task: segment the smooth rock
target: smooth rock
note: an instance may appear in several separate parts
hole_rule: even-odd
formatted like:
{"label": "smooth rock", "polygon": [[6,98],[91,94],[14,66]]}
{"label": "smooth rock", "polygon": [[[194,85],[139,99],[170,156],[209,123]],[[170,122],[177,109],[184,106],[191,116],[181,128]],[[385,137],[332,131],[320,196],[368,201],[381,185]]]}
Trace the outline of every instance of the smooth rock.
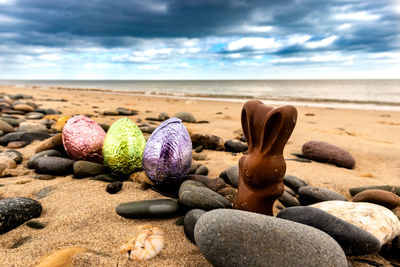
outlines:
{"label": "smooth rock", "polygon": [[0,140],[0,145],[3,146],[7,146],[7,145],[9,142],[20,141],[20,137],[25,133],[21,132],[11,132],[13,133],[8,133],[1,137]]}
{"label": "smooth rock", "polygon": [[358,187],[352,188],[349,190],[351,195],[355,196],[354,195],[360,192],[371,189],[376,189],[388,191],[400,196],[400,186],[384,185],[377,185],[379,186],[374,186]]}
{"label": "smooth rock", "polygon": [[36,194],[35,195],[36,199],[39,200],[44,198],[50,193],[52,188],[49,186],[47,187],[46,187],[42,189]]}
{"label": "smooth rock", "polygon": [[193,150],[195,151],[193,152],[200,153],[204,150],[204,147],[201,145],[197,147]]}
{"label": "smooth rock", "polygon": [[0,234],[5,233],[15,228],[29,220],[33,218],[39,217],[42,211],[42,205],[37,201],[32,199],[26,198],[8,198],[0,200]]}
{"label": "smooth rock", "polygon": [[35,164],[36,160],[42,157],[51,157],[49,156],[58,157],[62,157],[62,155],[59,151],[52,149],[48,150],[45,150],[35,154],[28,160],[27,165],[28,168],[33,169],[35,168]]}
{"label": "smooth rock", "polygon": [[20,164],[23,160],[23,155],[19,151],[12,149],[10,149],[0,153],[1,156],[1,154],[5,155],[9,158],[15,161],[16,164]]}
{"label": "smooth rock", "polygon": [[394,193],[383,190],[375,189],[370,189],[361,192],[355,195],[352,200],[354,202],[368,202],[380,205],[385,207],[389,209],[393,209],[399,206],[400,206],[400,197],[395,194]]}
{"label": "smooth rock", "polygon": [[230,152],[238,153],[243,152],[248,150],[248,145],[245,143],[239,142],[235,142],[232,140],[227,140],[224,144],[225,151]]}
{"label": "smooth rock", "polygon": [[123,184],[121,181],[116,181],[114,182],[113,182],[107,185],[106,190],[107,192],[111,194],[115,194],[119,192],[122,188]]}
{"label": "smooth rock", "polygon": [[208,172],[209,172],[207,167],[203,165],[200,165],[196,170],[194,174],[196,175],[200,175],[207,176]]}
{"label": "smooth rock", "polygon": [[303,145],[302,150],[303,155],[307,158],[313,160],[320,162],[333,164],[339,167],[342,167],[350,169],[354,168],[355,164],[355,160],[350,153],[336,146],[332,145],[328,143],[317,141],[309,141]]}
{"label": "smooth rock", "polygon": [[195,123],[196,121],[195,117],[191,114],[187,112],[179,112],[172,117],[175,117],[180,119],[184,122]]}
{"label": "smooth rock", "polygon": [[34,110],[35,109],[31,106],[26,104],[16,104],[18,105],[14,105],[13,108],[16,110],[24,112],[24,113],[29,112],[33,112]]}
{"label": "smooth rock", "polygon": [[193,209],[197,208],[199,209],[208,210],[222,208],[230,208],[231,204],[228,200],[219,194],[208,188],[203,184],[197,181],[187,180],[180,185],[179,192],[179,201],[185,206]]}
{"label": "smooth rock", "polygon": [[16,141],[12,142],[9,142],[7,146],[7,148],[14,149],[18,149],[23,147],[26,146],[26,142],[20,141]]}
{"label": "smooth rock", "polygon": [[257,266],[347,266],[347,261],[344,252],[334,239],[325,233],[315,228],[302,224],[265,215],[238,210],[218,209],[203,214],[196,223],[194,233],[196,243],[200,251],[210,263],[216,266],[242,267]]}
{"label": "smooth rock", "polygon": [[219,178],[210,178],[206,176],[202,175],[198,175],[194,174],[196,175],[189,175],[187,176],[187,180],[191,180],[200,182],[201,183],[202,183],[209,188],[214,191],[217,191],[225,187],[226,185],[225,181],[222,179],[218,177]]}
{"label": "smooth rock", "polygon": [[197,164],[192,161],[188,174],[194,174],[197,169],[202,165],[198,164]]}
{"label": "smooth rock", "polygon": [[41,152],[47,150],[55,149],[63,147],[62,146],[62,133],[58,133],[53,136],[44,140],[36,147],[35,152],[36,153]]}
{"label": "smooth rock", "polygon": [[107,182],[111,183],[116,181],[118,180],[117,177],[114,176],[109,174],[101,174],[96,176],[92,178],[91,179],[91,180],[95,180],[100,181]]}
{"label": "smooth rock", "polygon": [[184,232],[187,238],[194,244],[195,244],[194,235],[194,229],[196,224],[198,220],[206,211],[205,211],[201,209],[193,209],[188,212],[185,215],[183,224]]}
{"label": "smooth rock", "polygon": [[290,194],[291,195],[295,197],[296,197],[296,192],[290,188],[286,186],[284,186],[284,190]]}
{"label": "smooth rock", "polygon": [[207,156],[204,154],[192,154],[192,156],[193,160],[200,161],[207,160]]}
{"label": "smooth rock", "polygon": [[138,111],[124,108],[123,107],[119,107],[115,110],[118,112],[118,115],[128,116],[137,115],[138,113]]}
{"label": "smooth rock", "polygon": [[319,208],[320,209],[357,226],[375,236],[381,243],[383,245],[392,240],[397,236],[400,235],[400,224],[399,220],[393,212],[382,206],[370,203],[362,202],[334,201],[326,201],[311,205],[311,207]]}
{"label": "smooth rock", "polygon": [[18,132],[34,132],[49,133],[49,132],[46,126],[36,122],[21,122],[18,129]]}
{"label": "smooth rock", "polygon": [[320,202],[325,201],[336,200],[345,201],[346,199],[343,195],[327,189],[311,186],[302,186],[298,191],[299,196],[299,200],[302,205],[309,205]]}
{"label": "smooth rock", "polygon": [[221,151],[224,150],[224,143],[223,139],[219,137],[214,135],[210,135],[206,134],[207,135],[199,134],[191,134],[191,139],[193,147],[195,148],[201,145],[206,149]]}
{"label": "smooth rock", "polygon": [[355,225],[345,221],[317,208],[306,206],[308,207],[293,207],[284,209],[277,214],[277,217],[280,218],[289,220],[308,225],[321,230],[329,235],[337,241],[347,255],[367,255],[375,253],[379,251],[381,247],[381,243],[375,236]]}
{"label": "smooth rock", "polygon": [[283,179],[283,183],[290,188],[295,192],[297,193],[299,188],[303,186],[307,186],[308,184],[303,180],[295,176],[291,175],[285,175]]}
{"label": "smooth rock", "polygon": [[38,132],[26,132],[28,133],[24,133],[20,136],[18,141],[23,141],[27,143],[28,144],[32,143],[32,142],[37,140],[42,141],[51,137],[50,134],[46,133]]}
{"label": "smooth rock", "polygon": [[226,171],[227,176],[231,185],[237,188],[238,187],[239,173],[239,169],[238,165],[234,165],[234,166],[229,167]]}
{"label": "smooth rock", "polygon": [[34,179],[43,180],[52,180],[56,178],[55,176],[51,175],[44,174],[40,174],[38,175],[34,175],[33,177]]}
{"label": "smooth rock", "polygon": [[7,134],[7,133],[11,133],[15,131],[13,127],[14,126],[12,126],[8,123],[5,121],[1,119],[0,120],[0,130]]}
{"label": "smooth rock", "polygon": [[290,194],[285,190],[282,196],[278,199],[281,203],[282,204],[286,207],[301,206],[299,200]]}
{"label": "smooth rock", "polygon": [[161,121],[164,121],[170,118],[170,117],[167,113],[163,112],[158,115],[158,119]]}
{"label": "smooth rock", "polygon": [[137,201],[120,204],[116,209],[117,214],[125,218],[133,219],[154,218],[159,218],[170,217],[176,215],[179,209],[179,205],[178,205],[177,201],[170,199],[155,199],[153,200],[149,200]]}
{"label": "smooth rock", "polygon": [[73,173],[73,167],[74,161],[70,159],[58,157],[51,156],[49,157],[44,157],[38,158],[35,162],[35,170],[37,173],[41,173],[55,175],[65,175]]}
{"label": "smooth rock", "polygon": [[73,164],[74,177],[77,178],[92,177],[106,172],[106,168],[103,164],[97,163],[81,160],[77,161]]}
{"label": "smooth rock", "polygon": [[41,229],[45,228],[46,225],[43,223],[37,220],[31,220],[27,222],[26,225],[31,228],[36,229]]}
{"label": "smooth rock", "polygon": [[39,112],[30,112],[26,114],[25,113],[25,118],[28,119],[36,120],[38,119],[42,119],[44,116],[44,114]]}
{"label": "smooth rock", "polygon": [[[21,119],[17,118],[0,117],[0,121],[3,121],[7,123],[13,127],[18,127],[19,125],[22,121]],[[14,129],[13,130],[14,132]]]}

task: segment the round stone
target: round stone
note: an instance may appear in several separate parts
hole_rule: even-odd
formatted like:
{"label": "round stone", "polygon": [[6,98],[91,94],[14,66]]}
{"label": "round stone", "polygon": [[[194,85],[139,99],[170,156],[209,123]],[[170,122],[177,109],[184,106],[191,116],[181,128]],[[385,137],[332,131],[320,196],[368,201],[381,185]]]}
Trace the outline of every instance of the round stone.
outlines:
{"label": "round stone", "polygon": [[180,119],[184,122],[186,122],[195,123],[196,121],[195,117],[191,114],[187,112],[180,112],[176,114],[173,116]]}
{"label": "round stone", "polygon": [[203,214],[196,223],[194,233],[195,241],[200,251],[213,266],[237,266],[242,267],[259,266],[347,266],[346,256],[341,248],[335,240],[325,233],[315,228],[302,224],[265,215],[238,210],[218,209]]}
{"label": "round stone", "polygon": [[226,171],[227,176],[232,186],[236,187],[236,188],[238,187],[239,175],[239,169],[238,165],[234,165],[234,166],[229,167]]}
{"label": "round stone", "polygon": [[73,164],[74,177],[77,178],[92,177],[103,173],[106,172],[106,168],[103,164],[92,162],[81,160],[77,161]]}
{"label": "round stone", "polygon": [[121,181],[116,181],[114,182],[113,182],[107,185],[106,190],[107,192],[111,194],[115,194],[119,192],[122,188],[123,184]]}
{"label": "round stone", "polygon": [[206,211],[205,211],[201,209],[193,209],[186,213],[186,214],[184,218],[183,227],[184,225],[184,232],[187,238],[194,244],[195,244],[194,235],[194,229],[196,224],[198,220]]}
{"label": "round stone", "polygon": [[51,156],[49,157],[42,157],[36,160],[35,163],[35,170],[37,173],[41,173],[55,175],[65,175],[73,173],[73,167],[74,161],[70,159],[58,157]]}
{"label": "round stone", "polygon": [[200,175],[207,176],[208,172],[209,172],[207,167],[203,165],[200,165],[196,170],[194,174],[196,175]]}
{"label": "round stone", "polygon": [[219,194],[208,188],[203,184],[197,181],[187,180],[180,185],[179,192],[179,201],[185,206],[193,209],[197,208],[199,209],[208,210],[222,208],[230,208],[231,204],[228,200]]}
{"label": "round stone", "polygon": [[369,189],[371,190],[366,190],[359,193],[354,196],[352,200],[354,202],[368,202],[377,204],[385,207],[389,209],[393,209],[399,206],[400,206],[400,197],[395,194],[394,193],[383,190],[375,189]]}
{"label": "round stone", "polygon": [[42,157],[48,157],[52,156],[57,157],[61,157],[62,155],[59,151],[52,149],[51,150],[47,150],[43,151],[40,152],[35,154],[28,160],[27,165],[28,168],[33,169],[35,168],[35,164],[36,160]]}
{"label": "round stone", "polygon": [[282,204],[286,207],[298,206],[302,206],[301,205],[297,198],[296,198],[290,194],[285,190],[282,196],[278,199],[281,204]]}
{"label": "round stone", "polygon": [[290,188],[297,193],[299,188],[303,186],[307,186],[307,183],[303,180],[295,176],[291,175],[285,175],[283,179],[283,184]]}

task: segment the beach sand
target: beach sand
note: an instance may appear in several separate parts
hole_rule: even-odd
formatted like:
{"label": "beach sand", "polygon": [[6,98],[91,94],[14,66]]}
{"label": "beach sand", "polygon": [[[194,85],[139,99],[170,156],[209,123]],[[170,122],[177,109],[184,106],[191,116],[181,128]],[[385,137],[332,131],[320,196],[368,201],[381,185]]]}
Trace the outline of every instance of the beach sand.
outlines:
{"label": "beach sand", "polygon": [[[46,181],[33,178],[34,172],[26,169],[27,160],[34,154],[34,149],[40,142],[36,142],[20,149],[24,156],[24,162],[17,168],[22,176],[7,178],[0,178],[0,198],[21,197],[35,198],[35,194],[47,186],[51,188],[50,193],[40,201],[44,210],[37,220],[47,225],[44,229],[36,230],[23,225],[0,236],[0,266],[34,266],[45,255],[66,247],[84,247],[91,251],[78,254],[74,257],[74,266],[209,266],[209,264],[194,245],[184,236],[183,227],[175,224],[178,218],[150,220],[133,220],[122,218],[116,214],[115,209],[120,203],[141,200],[166,198],[151,189],[144,190],[140,184],[133,182],[124,182],[122,190],[118,193],[113,195],[106,192],[106,183],[87,179],[74,179],[71,175]],[[287,160],[287,174],[294,175],[304,180],[311,185],[327,188],[340,193],[351,199],[348,189],[357,186],[380,185],[386,184],[400,185],[400,112],[392,111],[354,110],[331,108],[315,108],[297,105],[298,115],[297,125],[284,151],[285,159],[296,158],[290,153],[301,153],[302,144],[311,140],[325,141],[349,151],[356,160],[356,167],[351,170],[317,162],[307,163]],[[115,109],[121,107],[138,110],[138,115],[128,117],[134,121],[148,117],[157,117],[159,113],[166,112],[171,116],[181,111],[187,111],[194,115],[196,119],[210,121],[204,124],[184,123],[190,133],[214,134],[226,140],[237,137],[235,131],[241,129],[240,116],[243,103],[184,99],[167,97],[141,96],[133,94],[107,93],[89,91],[34,87],[19,88],[8,86],[0,86],[0,92],[12,94],[21,93],[33,96],[32,102],[46,108],[54,108],[61,111],[63,115],[86,114],[96,115],[91,118],[98,122],[112,123],[121,116],[106,116],[100,115],[102,111]],[[151,225],[160,227],[165,234],[165,248],[154,258],[144,262],[131,262],[120,256],[118,248],[138,233],[137,227],[141,225]],[[228,167],[237,164],[241,154],[233,155],[227,152],[204,150],[202,154],[206,155],[207,159],[199,162],[209,168],[209,177],[218,177],[219,173]],[[377,254],[361,257],[375,260],[383,264],[390,263]],[[25,238],[26,242],[16,248],[12,248],[17,241]],[[354,263],[353,266],[362,266],[362,263]]]}

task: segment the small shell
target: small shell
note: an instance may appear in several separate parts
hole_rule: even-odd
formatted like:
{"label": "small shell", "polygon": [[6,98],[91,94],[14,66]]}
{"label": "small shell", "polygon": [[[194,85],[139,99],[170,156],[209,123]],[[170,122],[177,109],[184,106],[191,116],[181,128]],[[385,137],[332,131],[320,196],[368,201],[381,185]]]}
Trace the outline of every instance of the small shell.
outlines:
{"label": "small shell", "polygon": [[162,230],[160,228],[152,226],[142,226],[143,231],[138,235],[120,248],[120,253],[126,257],[131,260],[146,260],[154,257],[162,250],[164,243],[164,239]]}

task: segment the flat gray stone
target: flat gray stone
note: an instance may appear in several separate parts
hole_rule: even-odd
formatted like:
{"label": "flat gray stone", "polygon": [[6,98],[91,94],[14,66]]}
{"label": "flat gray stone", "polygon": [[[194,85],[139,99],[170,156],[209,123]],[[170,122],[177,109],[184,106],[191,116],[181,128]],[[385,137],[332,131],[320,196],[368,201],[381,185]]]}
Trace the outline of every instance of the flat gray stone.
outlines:
{"label": "flat gray stone", "polygon": [[314,227],[328,234],[338,242],[347,255],[367,255],[375,253],[379,251],[381,247],[381,243],[375,236],[353,224],[345,221],[328,213],[316,208],[307,206],[308,207],[293,207],[284,209],[277,214],[278,218],[286,219]]}
{"label": "flat gray stone", "polygon": [[308,184],[303,180],[295,176],[291,175],[285,175],[283,179],[283,184],[290,188],[297,193],[299,188],[303,186],[307,186]]}
{"label": "flat gray stone", "polygon": [[227,178],[228,178],[232,186],[234,186],[236,188],[238,187],[239,175],[239,169],[238,165],[236,165],[229,167],[226,171]]}
{"label": "flat gray stone", "polygon": [[38,173],[48,174],[55,175],[64,175],[71,174],[73,171],[73,167],[74,161],[70,159],[50,156],[51,157],[42,157],[36,160],[35,163],[35,171]]}
{"label": "flat gray stone", "polygon": [[346,201],[346,198],[342,195],[336,192],[323,188],[316,187],[310,186],[304,186],[300,188],[298,192],[299,196],[299,200],[302,205],[309,205],[320,202],[334,200]]}
{"label": "flat gray stone", "polygon": [[282,204],[286,207],[298,206],[302,206],[301,205],[299,201],[299,200],[290,194],[285,190],[282,196],[278,199],[281,204]]}
{"label": "flat gray stone", "polygon": [[347,267],[347,260],[345,254],[337,242],[327,234],[315,228],[302,224],[270,216],[232,209],[218,209],[203,214],[196,223],[194,233],[196,243],[200,251],[210,263],[216,266],[242,267],[257,266],[338,266]]}
{"label": "flat gray stone", "polygon": [[187,207],[194,209],[196,208],[205,210],[209,210],[221,208],[230,208],[231,204],[228,200],[219,194],[208,188],[203,184],[199,182],[190,180],[186,180],[186,181],[182,183],[179,189],[179,201]]}
{"label": "flat gray stone", "polygon": [[106,168],[103,164],[86,161],[82,160],[80,160],[75,162],[73,166],[74,174],[75,178],[93,177],[102,174],[106,172]]}
{"label": "flat gray stone", "polygon": [[177,201],[170,199],[154,199],[156,200],[151,200],[137,201],[120,204],[116,209],[117,214],[125,218],[133,219],[154,218],[161,218],[174,216],[178,212],[179,208]]}
{"label": "flat gray stone", "polygon": [[186,213],[186,214],[184,218],[183,226],[184,228],[184,232],[187,238],[194,244],[195,244],[194,235],[194,229],[196,224],[198,220],[206,211],[205,211],[201,209],[193,209]]}
{"label": "flat gray stone", "polygon": [[57,150],[52,149],[50,150],[46,150],[35,154],[29,159],[27,163],[27,167],[31,169],[35,168],[35,164],[36,160],[42,157],[47,157],[52,156],[56,157],[60,157],[63,155]]}

